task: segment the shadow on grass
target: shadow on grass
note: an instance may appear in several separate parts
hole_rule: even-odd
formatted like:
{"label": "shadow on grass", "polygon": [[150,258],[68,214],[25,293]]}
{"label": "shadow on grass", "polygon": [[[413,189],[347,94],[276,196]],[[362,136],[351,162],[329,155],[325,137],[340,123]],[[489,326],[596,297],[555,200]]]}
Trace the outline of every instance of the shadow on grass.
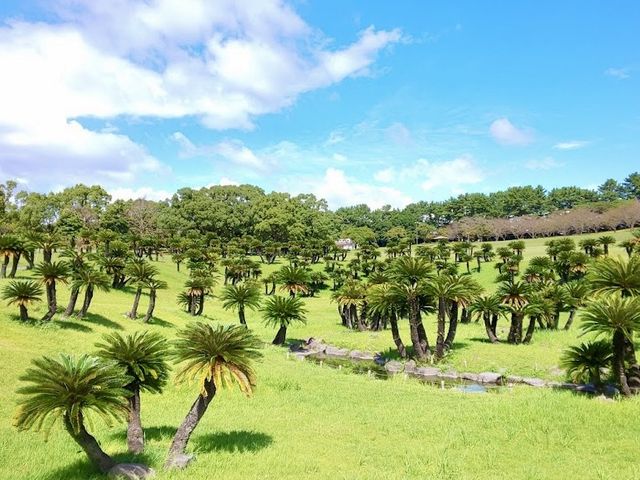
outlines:
{"label": "shadow on grass", "polygon": [[90,327],[73,321],[69,319],[64,320],[56,320],[52,323],[57,327],[64,330],[72,330],[80,332],[90,332],[93,330]]}
{"label": "shadow on grass", "polygon": [[[144,428],[144,434],[145,440],[160,440],[171,439],[174,435],[176,431],[176,427],[164,425],[158,426],[148,427]],[[119,440],[126,441],[127,437],[127,433],[126,430],[120,430],[110,435],[110,438]]]}
{"label": "shadow on grass", "polygon": [[165,328],[170,328],[174,327],[174,324],[170,322],[157,317],[152,317],[150,321],[148,323],[152,325],[156,325]]}
{"label": "shadow on grass", "polygon": [[[49,472],[45,476],[37,477],[46,480],[93,480],[104,479],[107,477],[100,473],[90,462],[78,448],[78,455],[82,455],[82,458],[68,465]],[[116,463],[139,463],[147,465],[151,464],[151,457],[144,454],[139,455],[135,455],[127,453],[121,453],[111,456]]]}
{"label": "shadow on grass", "polygon": [[123,327],[119,324],[101,315],[93,313],[88,313],[81,321],[98,324],[103,326],[117,330],[123,330]]}
{"label": "shadow on grass", "polygon": [[198,436],[194,439],[193,443],[196,451],[208,453],[214,451],[241,452],[253,452],[258,451],[267,447],[273,443],[273,438],[269,435],[258,432],[241,430],[243,431],[220,432]]}

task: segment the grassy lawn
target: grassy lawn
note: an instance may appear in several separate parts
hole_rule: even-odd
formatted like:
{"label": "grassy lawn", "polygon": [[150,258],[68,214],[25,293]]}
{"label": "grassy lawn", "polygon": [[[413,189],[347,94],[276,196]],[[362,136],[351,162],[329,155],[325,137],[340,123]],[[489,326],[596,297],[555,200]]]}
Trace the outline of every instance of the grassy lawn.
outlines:
{"label": "grassy lawn", "polygon": [[[640,478],[640,465],[637,461],[640,399],[606,402],[577,396],[571,393],[522,387],[481,395],[438,389],[400,378],[382,381],[287,358],[286,350],[268,345],[276,332],[263,326],[258,313],[248,312],[248,323],[266,343],[263,360],[258,365],[258,388],[250,400],[235,392],[219,393],[191,440],[190,446],[198,458],[185,472],[162,473],[161,468],[173,432],[197,395],[197,385],[168,386],[164,394],[142,396],[143,421],[147,429],[147,449],[142,459],[159,470],[158,479],[334,478],[343,479],[459,478],[472,479]],[[43,434],[16,432],[11,426],[19,376],[33,357],[65,351],[75,353],[91,351],[99,336],[114,329],[126,331],[148,328],[169,336],[192,319],[176,305],[175,298],[188,274],[176,270],[167,257],[159,263],[160,277],[169,283],[169,290],[159,291],[155,323],[146,327],[125,317],[133,299],[133,291],[97,292],[87,320],[55,318],[49,325],[23,324],[17,320],[17,308],[0,305],[0,370],[3,386],[0,390],[0,478],[28,480],[83,479],[100,478],[65,432],[55,427],[46,443]],[[536,332],[532,345],[487,344],[481,324],[460,325],[454,351],[442,367],[475,372],[491,370],[561,380],[557,367],[562,348],[575,342],[579,331]],[[305,299],[308,309],[308,325],[290,329],[290,338],[322,338],[325,342],[356,349],[385,351],[393,347],[390,332],[355,332],[342,328],[335,304],[329,302],[330,291],[323,291],[318,298]],[[96,420],[94,432],[107,452],[127,460],[124,424],[108,427]],[[237,323],[236,313],[223,311],[218,300],[208,298],[203,321]],[[472,274],[490,291],[494,286],[494,264],[485,264],[481,272]],[[544,239],[528,240],[525,258],[544,254]],[[42,316],[46,308],[43,302],[29,312],[34,319]],[[435,318],[426,320],[431,341],[435,341]],[[59,287],[59,304],[66,304],[68,289]],[[407,324],[403,321],[401,335],[409,343]],[[616,232],[618,240],[629,236],[629,232]],[[624,254],[615,246],[611,255]],[[147,298],[143,298],[140,311],[144,312]]]}

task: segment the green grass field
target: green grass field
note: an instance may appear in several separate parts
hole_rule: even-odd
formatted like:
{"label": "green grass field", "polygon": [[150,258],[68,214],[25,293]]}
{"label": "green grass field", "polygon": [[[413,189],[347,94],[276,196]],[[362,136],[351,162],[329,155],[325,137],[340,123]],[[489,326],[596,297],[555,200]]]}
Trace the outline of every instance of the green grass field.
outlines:
{"label": "green grass field", "polygon": [[[264,359],[257,365],[258,387],[253,397],[247,400],[238,392],[220,392],[189,443],[198,458],[186,471],[166,473],[161,468],[172,434],[197,395],[197,385],[168,386],[163,395],[142,395],[142,406],[147,442],[142,461],[157,469],[159,479],[238,479],[325,478],[348,479],[458,478],[473,479],[640,478],[638,443],[640,399],[606,402],[560,391],[520,387],[479,395],[439,389],[401,378],[380,380],[287,358],[286,350],[268,345],[276,332],[263,326],[257,313],[248,312],[248,324],[265,342]],[[133,291],[97,292],[87,320],[55,318],[50,324],[22,324],[18,319],[17,308],[0,305],[0,370],[3,386],[0,390],[0,479],[46,480],[99,478],[81,451],[59,427],[54,428],[47,443],[41,433],[18,433],[11,425],[19,376],[34,357],[45,354],[90,352],[100,335],[114,329],[129,332],[148,327],[170,338],[191,319],[174,301],[187,276],[166,259],[159,261],[160,277],[169,283],[169,290],[159,291],[155,324],[145,325],[125,317],[133,298]],[[491,370],[561,380],[558,364],[562,348],[576,342],[579,331],[536,332],[532,345],[488,344],[481,324],[460,325],[454,351],[442,367],[474,372]],[[333,344],[361,350],[387,351],[393,346],[390,332],[355,332],[342,328],[335,304],[329,303],[329,290],[315,298],[305,299],[309,312],[307,325],[290,329],[289,338],[305,339],[312,336]],[[97,420],[93,431],[107,452],[122,460],[134,460],[126,454],[125,425],[107,426]],[[208,298],[203,321],[237,323],[235,312],[225,312],[216,298]],[[494,286],[494,264],[486,264],[477,278],[490,291]],[[528,240],[525,258],[544,254],[544,239]],[[42,316],[46,308],[43,301],[29,312],[34,319]],[[429,338],[435,340],[435,320],[427,319]],[[65,304],[69,294],[65,288],[59,288],[59,304]],[[401,333],[408,344],[408,329],[405,321]],[[629,237],[629,232],[616,232],[617,239]],[[611,255],[623,254],[616,246]],[[147,307],[143,298],[141,312]]]}

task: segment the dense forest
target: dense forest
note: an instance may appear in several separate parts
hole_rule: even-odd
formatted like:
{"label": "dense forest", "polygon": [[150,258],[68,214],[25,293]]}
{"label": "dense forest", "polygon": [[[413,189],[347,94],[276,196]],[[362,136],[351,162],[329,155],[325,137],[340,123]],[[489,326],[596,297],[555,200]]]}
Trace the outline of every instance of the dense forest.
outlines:
{"label": "dense forest", "polygon": [[443,235],[451,239],[498,239],[543,236],[634,227],[640,222],[640,173],[629,174],[621,183],[609,178],[596,191],[570,186],[547,191],[541,186],[520,186],[489,194],[477,193],[464,194],[441,202],[417,202],[398,210],[387,206],[373,211],[364,204],[330,210],[325,200],[306,194],[294,196],[277,192],[267,193],[254,185],[216,186],[199,189],[181,188],[168,200],[157,202],[145,200],[115,200],[100,186],[77,185],[55,193],[40,193],[21,190],[16,182],[8,181],[0,185],[0,232],[5,243],[13,236],[37,237],[41,234],[55,232],[77,246],[102,241],[126,239],[140,249],[153,252],[167,247],[178,252],[191,242],[224,249],[239,243],[254,251],[277,249],[300,242],[331,243],[338,237],[349,237],[359,244],[376,243],[381,246],[402,242],[423,242]]}

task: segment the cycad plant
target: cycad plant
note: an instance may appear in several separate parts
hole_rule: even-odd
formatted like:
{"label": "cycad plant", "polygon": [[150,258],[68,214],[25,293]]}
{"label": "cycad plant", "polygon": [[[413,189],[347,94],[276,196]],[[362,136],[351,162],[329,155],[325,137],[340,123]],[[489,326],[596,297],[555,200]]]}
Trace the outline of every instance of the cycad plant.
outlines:
{"label": "cycad plant", "polygon": [[34,269],[34,274],[38,277],[40,282],[45,285],[48,308],[48,310],[43,319],[48,321],[56,314],[57,308],[57,299],[56,286],[57,282],[66,283],[70,273],[70,269],[67,263],[62,261],[58,262],[40,262]]}
{"label": "cycad plant", "polygon": [[155,278],[149,278],[143,283],[144,287],[149,289],[149,301],[147,310],[143,319],[143,323],[149,323],[153,317],[153,314],[155,309],[157,294],[157,290],[167,289],[169,285],[165,281]]}
{"label": "cycad plant", "polygon": [[309,285],[310,279],[308,270],[304,267],[296,266],[283,266],[277,273],[277,279],[281,284],[280,289],[289,293],[290,296],[294,297],[298,294],[307,294],[309,291]]}
{"label": "cycad plant", "polygon": [[169,371],[169,367],[167,362],[169,351],[168,343],[164,337],[154,332],[145,331],[123,336],[116,332],[104,336],[101,343],[96,344],[98,356],[119,366],[124,369],[131,380],[125,387],[128,391],[128,404],[129,408],[128,417],[127,442],[129,451],[138,454],[142,452],[144,447],[144,433],[141,420],[141,392],[160,393],[167,382]]}
{"label": "cycad plant", "polygon": [[145,283],[154,277],[158,274],[158,269],[147,261],[138,259],[131,262],[125,267],[125,274],[136,288],[133,304],[131,309],[127,314],[128,317],[134,319],[137,317],[137,312],[140,300]]}
{"label": "cycad plant", "polygon": [[257,285],[253,282],[245,282],[237,284],[224,286],[220,298],[223,303],[222,305],[225,310],[236,310],[238,313],[239,321],[241,325],[247,326],[245,311],[247,309],[255,310],[260,307],[261,297],[261,292]]}
{"label": "cycad plant", "polygon": [[610,365],[613,357],[611,347],[611,343],[605,340],[596,340],[569,347],[564,353],[561,360],[561,366],[566,368],[568,376],[574,381],[584,383],[592,383],[597,386],[602,385],[602,376],[604,369]]}
{"label": "cycad plant", "polygon": [[94,295],[94,291],[97,289],[107,292],[109,290],[111,282],[108,275],[89,266],[87,266],[78,272],[78,277],[72,282],[72,288],[80,290],[84,287],[85,293],[82,307],[76,316],[79,318],[85,318],[92,301]]}
{"label": "cycad plant", "polygon": [[469,307],[470,313],[472,315],[478,315],[482,317],[488,339],[492,343],[500,342],[497,336],[497,322],[499,318],[505,311],[500,298],[496,295],[485,295],[476,297]]}
{"label": "cycad plant", "polygon": [[279,327],[277,333],[272,343],[275,345],[283,345],[286,339],[287,328],[293,323],[297,322],[302,323],[306,323],[306,310],[302,301],[297,297],[285,297],[276,295],[267,299],[261,310],[263,314],[264,323],[269,326]]}
{"label": "cycad plant", "polygon": [[200,322],[196,322],[189,325],[177,334],[177,339],[174,343],[173,359],[182,365],[176,376],[176,381],[197,381],[200,389],[198,396],[176,433],[169,450],[165,467],[184,467],[192,457],[184,454],[190,437],[219,389],[236,385],[247,396],[251,395],[255,382],[254,361],[262,356],[259,351],[262,342],[243,326],[214,326]]}
{"label": "cycad plant", "polygon": [[29,306],[34,303],[41,300],[41,296],[43,292],[42,288],[34,281],[12,281],[2,289],[2,299],[8,301],[8,305],[18,305],[20,314],[20,319],[23,321],[29,321],[28,308]]}
{"label": "cycad plant", "polygon": [[57,420],[61,420],[66,430],[77,444],[82,448],[94,466],[105,474],[117,464],[103,449],[87,429],[86,424],[91,425],[89,417],[95,415],[102,418],[109,424],[114,420],[121,420],[126,418],[128,412],[127,399],[129,392],[124,388],[131,380],[122,368],[94,357],[85,355],[77,357],[62,354],[57,358],[43,357],[33,361],[33,365],[19,379],[27,385],[18,388],[17,393],[22,396],[18,402],[19,407],[13,424],[20,430],[44,430],[47,434]]}

